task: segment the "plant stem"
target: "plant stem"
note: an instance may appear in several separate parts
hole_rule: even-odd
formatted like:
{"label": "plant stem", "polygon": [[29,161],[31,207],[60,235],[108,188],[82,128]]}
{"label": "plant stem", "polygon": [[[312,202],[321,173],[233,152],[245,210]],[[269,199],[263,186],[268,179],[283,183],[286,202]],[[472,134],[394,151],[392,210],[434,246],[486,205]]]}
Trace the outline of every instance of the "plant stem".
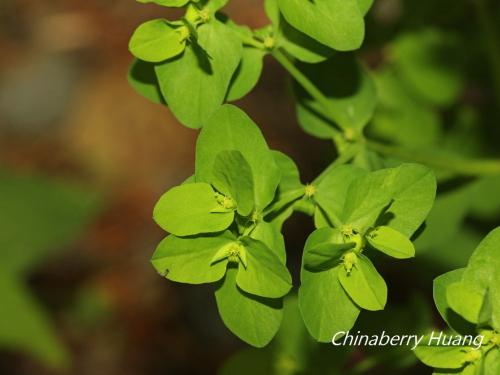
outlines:
{"label": "plant stem", "polygon": [[291,76],[297,81],[308,94],[322,106],[327,115],[329,119],[333,121],[340,130],[346,130],[339,123],[336,119],[334,114],[331,112],[331,108],[327,98],[323,94],[292,62],[283,52],[276,48],[272,53],[273,57],[281,64],[284,69],[288,71]]}
{"label": "plant stem", "polygon": [[418,150],[383,144],[375,141],[367,141],[367,146],[371,149],[382,154],[397,157],[403,159],[417,162],[438,169],[448,171],[461,176],[471,176],[475,177],[479,176],[500,175],[500,159],[464,159],[459,157],[441,153],[430,152],[426,150]]}
{"label": "plant stem", "polygon": [[500,41],[499,41],[495,24],[492,20],[487,4],[487,0],[473,0],[476,7],[478,21],[485,39],[485,49],[488,56],[491,71],[493,78],[498,104],[500,107]]}

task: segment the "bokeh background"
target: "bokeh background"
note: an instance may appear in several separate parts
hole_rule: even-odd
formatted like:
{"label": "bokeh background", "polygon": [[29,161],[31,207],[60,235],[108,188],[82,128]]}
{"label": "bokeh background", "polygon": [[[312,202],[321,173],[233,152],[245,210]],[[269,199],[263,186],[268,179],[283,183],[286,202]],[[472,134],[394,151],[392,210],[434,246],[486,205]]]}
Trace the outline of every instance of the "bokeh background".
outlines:
{"label": "bokeh background", "polygon": [[[138,24],[153,17],[177,15],[170,10],[129,0],[0,0],[0,374],[102,374],[111,375],[166,374],[215,374],[246,346],[230,334],[218,317],[211,287],[178,285],[162,279],[150,266],[149,258],[164,234],[152,221],[152,207],[161,194],[193,173],[196,132],[179,125],[166,108],[150,103],[132,90],[125,79],[131,59],[127,46],[130,35]],[[431,129],[428,142],[443,145],[443,134],[451,129],[463,141],[449,146],[465,153],[493,156],[499,154],[499,119],[489,50],[500,47],[481,33],[489,27],[471,1],[420,2],[393,0],[376,0],[368,19],[367,41],[359,55],[374,70],[392,57],[386,52],[399,33],[431,26],[458,34],[462,43],[453,59],[461,62],[464,85],[455,104],[437,110],[439,137]],[[498,224],[498,202],[476,202],[476,217],[467,219],[469,210],[461,211],[463,196],[456,192],[441,204],[446,215],[452,214],[456,225],[442,235],[438,227],[427,239],[428,253],[415,263],[384,267],[391,290],[391,308],[381,313],[363,315],[358,326],[380,332],[390,322],[401,332],[440,324],[432,304],[432,277],[465,263],[481,236]],[[289,154],[298,164],[305,183],[311,180],[336,156],[331,144],[306,135],[297,124],[288,77],[276,63],[268,58],[261,81],[251,94],[238,103],[261,127],[270,145]],[[341,373],[343,367],[361,363],[356,373],[389,373],[385,364],[400,359],[403,370],[392,369],[390,373],[427,374],[430,370],[416,365],[411,353],[374,353],[380,357],[374,363],[366,353],[351,353],[349,360],[338,361],[333,349],[326,345],[322,359],[333,362],[331,373]],[[297,213],[284,227],[290,265],[297,285],[301,251],[312,224],[308,218]],[[237,21],[255,28],[268,24],[260,0],[232,0],[225,10]],[[418,111],[406,115],[415,120],[402,136],[403,142],[426,126]],[[500,7],[493,1],[487,5],[493,34],[500,24]],[[500,196],[500,184],[495,180],[474,195]],[[450,126],[457,106],[466,109],[460,118],[460,131]],[[378,133],[383,139],[391,125],[379,120]]]}

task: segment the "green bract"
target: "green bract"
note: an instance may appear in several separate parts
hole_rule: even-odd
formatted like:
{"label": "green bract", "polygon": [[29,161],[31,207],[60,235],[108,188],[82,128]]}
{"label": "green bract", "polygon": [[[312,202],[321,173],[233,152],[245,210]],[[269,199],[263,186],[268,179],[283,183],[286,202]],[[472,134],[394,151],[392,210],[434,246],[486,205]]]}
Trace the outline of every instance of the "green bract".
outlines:
{"label": "green bract", "polygon": [[500,369],[500,328],[498,319],[500,307],[498,300],[498,290],[500,283],[498,263],[500,247],[500,228],[495,228],[481,243],[474,252],[466,268],[455,270],[441,276],[434,281],[434,297],[436,305],[442,317],[454,331],[462,337],[475,336],[479,335],[483,337],[482,345],[478,348],[465,345],[452,347],[446,346],[420,345],[415,352],[419,359],[428,366],[436,368],[436,373],[483,374],[496,374]]}
{"label": "green bract", "polygon": [[156,19],[144,23],[138,27],[132,36],[129,44],[129,48],[133,55],[142,60],[149,62],[160,62],[175,57],[184,51],[189,34],[189,29],[181,23],[177,24],[169,22],[163,19]]}
{"label": "green bract", "polygon": [[213,19],[197,28],[197,39],[192,41],[186,48],[183,54],[174,59],[155,66],[161,91],[172,112],[182,124],[192,128],[201,128],[207,120],[223,103],[232,78],[240,62],[243,51],[241,42],[232,29],[215,19]]}
{"label": "green bract", "polygon": [[228,228],[233,221],[235,204],[233,200],[229,197],[222,196],[219,198],[217,194],[209,184],[203,183],[195,183],[191,184],[186,184],[173,188],[163,195],[155,207],[153,216],[158,224],[165,230],[173,234],[180,236],[185,236],[203,233],[209,233],[222,231]]}
{"label": "green bract", "polygon": [[280,10],[287,22],[300,31],[306,34],[321,43],[327,46],[340,51],[347,51],[359,48],[364,38],[364,23],[363,16],[356,0],[317,0],[313,2],[305,2],[298,0],[278,0]]}

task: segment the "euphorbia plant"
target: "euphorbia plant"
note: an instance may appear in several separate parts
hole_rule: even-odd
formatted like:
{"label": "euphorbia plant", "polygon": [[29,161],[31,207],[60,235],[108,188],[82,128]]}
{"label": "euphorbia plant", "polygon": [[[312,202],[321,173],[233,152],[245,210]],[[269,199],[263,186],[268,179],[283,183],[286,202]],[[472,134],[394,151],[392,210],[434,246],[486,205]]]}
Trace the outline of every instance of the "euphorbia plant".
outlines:
{"label": "euphorbia plant", "polygon": [[[167,105],[180,122],[191,128],[202,128],[197,142],[195,174],[182,184],[167,191],[160,199],[154,210],[155,221],[170,234],[161,242],[153,257],[153,264],[160,274],[173,281],[193,284],[216,283],[215,295],[220,315],[228,328],[246,342],[258,347],[266,345],[278,331],[282,317],[283,297],[292,289],[281,226],[296,209],[312,215],[317,230],[311,234],[305,246],[299,292],[299,304],[303,319],[311,335],[320,342],[330,341],[337,331],[351,329],[361,310],[383,310],[387,300],[387,285],[368,257],[376,250],[398,259],[411,258],[416,254],[411,239],[430,210],[435,196],[436,184],[432,170],[417,164],[404,164],[391,168],[375,168],[366,161],[377,156],[367,151],[363,130],[372,117],[376,104],[375,86],[370,75],[351,53],[340,53],[360,48],[364,35],[364,17],[372,2],[354,0],[303,2],[292,0],[267,0],[264,5],[271,24],[257,31],[236,24],[220,12],[226,1],[150,1],[164,6],[185,7],[185,15],[178,21],[156,20],[146,22],[134,32],[129,48],[136,57],[129,78],[132,85],[147,98]],[[296,164],[281,152],[270,150],[256,124],[240,108],[222,103],[240,98],[250,92],[260,77],[263,56],[271,54],[295,78],[297,107],[300,124],[311,134],[332,139],[338,148],[338,158],[311,184],[302,184]],[[321,83],[322,77],[335,71],[360,77],[362,84],[342,95]]]}

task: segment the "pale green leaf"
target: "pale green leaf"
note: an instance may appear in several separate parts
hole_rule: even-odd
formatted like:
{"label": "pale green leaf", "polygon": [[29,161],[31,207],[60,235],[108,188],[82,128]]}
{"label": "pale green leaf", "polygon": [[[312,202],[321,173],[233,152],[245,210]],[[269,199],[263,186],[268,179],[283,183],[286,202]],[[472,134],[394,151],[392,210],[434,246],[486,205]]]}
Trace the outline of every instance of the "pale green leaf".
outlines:
{"label": "pale green leaf", "polygon": [[181,238],[171,235],[165,238],[158,246],[151,260],[152,263],[158,273],[172,281],[193,284],[211,283],[220,280],[224,275],[226,271],[227,261],[212,262],[212,259],[221,249],[228,248],[235,243],[236,239],[230,232],[226,232],[217,236],[202,236],[186,238]]}
{"label": "pale green leaf", "polygon": [[236,277],[238,269],[230,267],[227,271],[224,279],[216,291],[215,295],[220,316],[227,327],[238,337],[249,344],[256,347],[263,347],[267,345],[276,334],[280,326],[283,314],[283,306],[282,299],[272,299],[255,296],[244,292],[237,287],[236,282]]}
{"label": "pale green leaf", "polygon": [[496,375],[500,373],[500,351],[497,347],[497,349],[490,350],[486,355],[486,356],[483,362],[484,362],[484,374],[482,375]]}
{"label": "pale green leaf", "polygon": [[180,30],[183,26],[174,25],[163,19],[156,19],[145,22],[136,29],[131,38],[129,44],[129,49],[135,57],[144,61],[157,63],[174,57],[180,54],[184,51],[186,44],[186,36],[183,36]]}
{"label": "pale green leaf", "polygon": [[232,77],[240,62],[242,51],[241,41],[229,27],[215,19],[197,28],[198,39],[187,47],[182,55],[175,59],[167,61],[155,67],[162,93],[171,110],[178,120],[185,125],[192,128],[199,128],[205,125],[208,119],[223,103]]}
{"label": "pale green leaf", "polygon": [[451,309],[468,321],[472,323],[478,323],[485,296],[481,291],[476,289],[475,287],[464,282],[456,282],[448,285],[446,293],[448,305]]}
{"label": "pale green leaf", "polygon": [[266,52],[260,49],[249,47],[244,47],[243,49],[241,61],[232,79],[227,96],[227,101],[234,101],[242,98],[248,94],[255,86],[258,82],[262,73],[263,65],[263,60]]}
{"label": "pale green leaf", "polygon": [[305,186],[301,183],[299,171],[294,161],[289,157],[283,153],[273,150],[272,152],[275,161],[281,173],[281,177],[274,202],[265,210],[268,212],[273,212],[281,210],[303,196],[305,192]]}
{"label": "pale green leaf", "polygon": [[250,166],[243,156],[239,151],[232,150],[230,151],[221,151],[215,158],[213,170],[213,178],[212,182],[214,187],[224,195],[232,197],[236,203],[238,213],[243,216],[248,216],[252,211],[254,207],[254,187],[252,170]]}
{"label": "pale green leaf", "polygon": [[[464,366],[467,353],[462,347],[446,346],[428,346],[420,345],[414,351],[417,357],[425,364],[431,367],[446,369],[459,369]],[[424,338],[423,342],[428,342],[428,339]]]}
{"label": "pale green leaf", "polygon": [[[376,171],[357,179],[350,184],[343,211],[343,221],[361,232],[376,223],[389,226],[394,229],[409,237],[420,227],[432,207],[436,192],[436,181],[432,170],[417,164],[403,164],[398,167]],[[383,211],[383,216],[379,216]]]}
{"label": "pale green leaf", "polygon": [[399,259],[405,259],[415,257],[415,249],[411,241],[407,237],[391,227],[383,226],[379,226],[370,231],[367,235],[366,238],[369,244],[374,248],[392,257]]}
{"label": "pale green leaf", "polygon": [[234,220],[234,213],[231,209],[224,212],[216,212],[224,209],[217,201],[214,191],[210,185],[205,183],[192,183],[175,187],[171,189],[162,196],[154,208],[153,216],[155,221],[165,230],[177,236],[186,236],[204,233],[209,233],[222,231],[228,228]]}
{"label": "pale green leaf", "polygon": [[330,342],[336,333],[342,331],[349,331],[354,325],[360,312],[359,308],[348,296],[340,284],[338,274],[344,271],[341,265],[326,271],[320,272],[311,272],[302,267],[301,274],[301,285],[299,289],[299,305],[304,322],[310,334],[319,342]]}
{"label": "pale green leaf", "polygon": [[283,236],[277,228],[273,225],[267,222],[261,221],[257,225],[253,231],[251,232],[250,237],[263,243],[271,250],[275,253],[283,264],[286,264],[286,255],[285,244]]}
{"label": "pale green leaf", "polygon": [[484,294],[489,291],[492,311],[492,323],[495,328],[500,329],[500,238],[500,226],[489,233],[482,241],[474,252],[464,273],[462,281]]}
{"label": "pale green leaf", "polygon": [[331,268],[335,266],[340,262],[343,255],[347,250],[351,249],[355,246],[354,242],[346,243],[343,235],[340,230],[327,227],[313,231],[307,240],[304,249],[303,262],[304,266],[307,270],[316,271],[327,268]]}
{"label": "pale green leaf", "polygon": [[130,68],[127,78],[129,83],[138,93],[154,103],[161,104],[166,104],[161,94],[154,68],[154,64],[135,59]]}
{"label": "pale green leaf", "polygon": [[219,152],[229,150],[238,150],[250,165],[253,175],[256,209],[262,210],[273,200],[280,178],[280,172],[261,132],[257,125],[241,110],[231,105],[224,105],[209,119],[198,137],[196,149],[196,180],[200,182],[211,182],[214,161]]}
{"label": "pale green leaf", "polygon": [[383,310],[387,301],[387,285],[370,260],[365,255],[359,255],[357,262],[349,273],[345,269],[341,269],[338,274],[341,285],[347,293],[360,308],[372,311]]}
{"label": "pale green leaf", "polygon": [[[331,226],[333,226],[334,222],[340,222],[343,212],[345,202],[351,182],[357,178],[368,174],[365,170],[349,165],[342,165],[329,170],[325,175],[323,175],[319,183],[313,183],[317,190],[313,197],[314,200],[323,211],[324,211]],[[315,223],[320,220],[316,217],[322,214],[319,209],[317,209],[315,215]]]}
{"label": "pale green leaf", "polygon": [[274,298],[278,298],[287,294],[292,287],[291,280],[291,276],[286,266],[273,251],[268,248],[264,243],[255,240],[249,237],[243,237],[241,240],[246,249],[247,267],[240,264],[236,281],[238,286],[245,292],[263,297]]}
{"label": "pale green leaf", "polygon": [[278,0],[279,7],[284,17],[293,27],[315,39],[319,42],[327,46],[340,51],[354,50],[360,47],[364,38],[364,21],[356,0],[315,0],[314,2],[297,0]]}
{"label": "pale green leaf", "polygon": [[475,326],[469,323],[450,308],[447,299],[447,287],[451,284],[458,282],[462,279],[464,268],[449,272],[438,277],[434,280],[433,287],[433,296],[435,304],[441,316],[449,326],[451,328],[460,334],[469,334],[475,332]]}
{"label": "pale green leaf", "polygon": [[357,0],[360,10],[363,15],[366,15],[372,6],[374,1],[375,0]]}

